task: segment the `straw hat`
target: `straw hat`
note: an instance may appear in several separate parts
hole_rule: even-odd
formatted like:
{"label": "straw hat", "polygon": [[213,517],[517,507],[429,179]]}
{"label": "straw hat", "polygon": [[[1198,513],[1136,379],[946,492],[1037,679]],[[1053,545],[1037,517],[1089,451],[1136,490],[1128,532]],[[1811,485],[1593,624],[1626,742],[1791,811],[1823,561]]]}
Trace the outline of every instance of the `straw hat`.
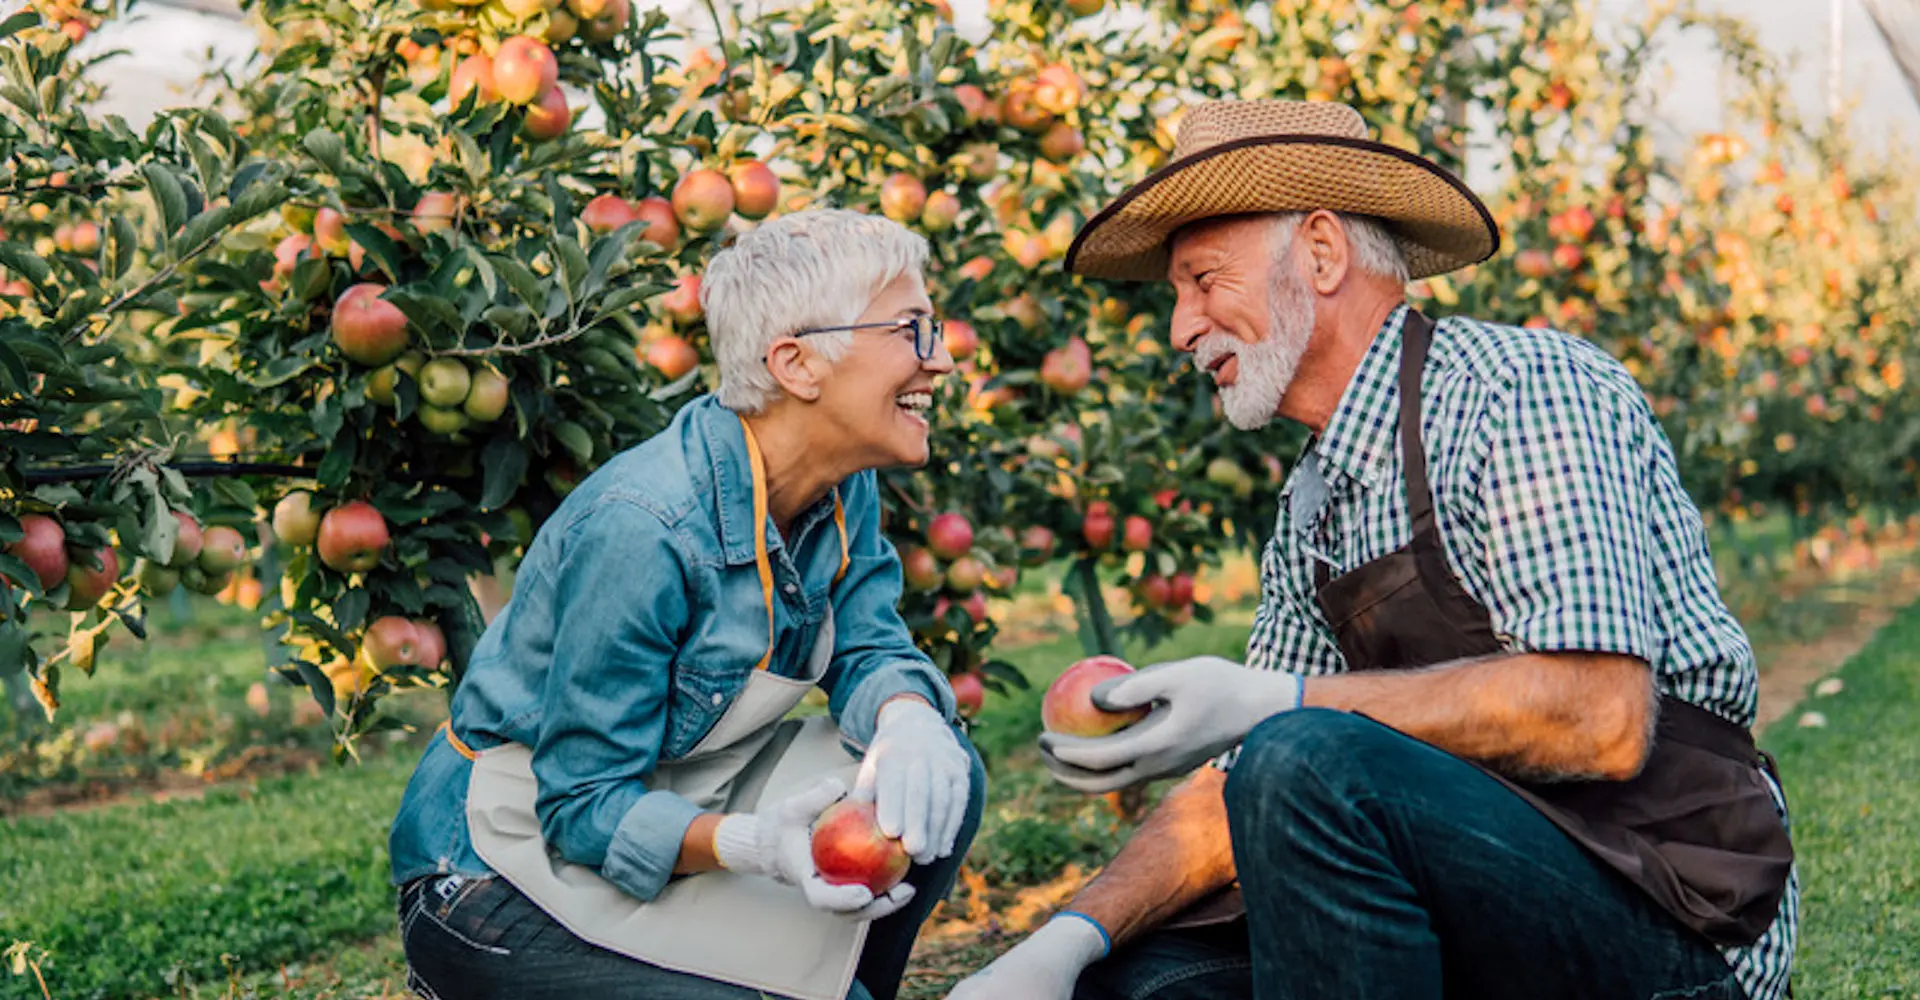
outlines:
{"label": "straw hat", "polygon": [[1325,210],[1377,217],[1391,230],[1406,253],[1412,279],[1429,277],[1488,259],[1499,246],[1499,230],[1483,203],[1453,174],[1423,157],[1371,140],[1360,114],[1348,105],[1326,102],[1265,100],[1209,102],[1195,107],[1180,125],[1172,161],[1125,192],[1083,226],[1065,257],[1067,270],[1089,276],[1127,280],[1165,280],[1170,256],[1168,241],[1179,228],[1200,219],[1241,214]]}

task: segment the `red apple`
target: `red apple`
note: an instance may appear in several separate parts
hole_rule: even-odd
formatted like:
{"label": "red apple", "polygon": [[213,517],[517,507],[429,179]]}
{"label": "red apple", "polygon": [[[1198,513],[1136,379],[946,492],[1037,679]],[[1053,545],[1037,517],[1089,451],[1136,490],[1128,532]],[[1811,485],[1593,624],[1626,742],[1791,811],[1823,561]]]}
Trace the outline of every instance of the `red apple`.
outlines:
{"label": "red apple", "polygon": [[863,885],[876,895],[886,892],[905,878],[912,860],[899,840],[887,836],[879,827],[875,805],[861,800],[843,799],[822,812],[813,826],[811,846],[813,863],[821,878],[833,885]]}
{"label": "red apple", "polygon": [[527,107],[521,128],[525,135],[537,141],[552,140],[566,133],[571,124],[572,114],[563,91],[557,86],[552,86]]}
{"label": "red apple", "polygon": [[920,216],[920,223],[928,232],[943,233],[953,228],[961,212],[962,207],[958,197],[945,190],[935,190],[928,195]]}
{"label": "red apple", "polygon": [[966,516],[953,512],[947,512],[935,516],[929,524],[927,531],[928,547],[938,557],[952,560],[967,555],[973,543],[975,533]]}
{"label": "red apple", "polygon": [[345,231],[346,220],[342,213],[330,207],[322,207],[315,212],[313,224],[313,241],[323,252],[335,256],[341,256],[347,254],[350,248],[350,241]]}
{"label": "red apple", "polygon": [[476,53],[465,58],[455,67],[450,81],[448,94],[451,107],[458,108],[470,93],[475,93],[475,107],[494,102],[500,97],[494,76],[494,60],[482,53]]}
{"label": "red apple", "polygon": [[407,317],[396,305],[381,298],[386,285],[368,282],[354,285],[343,292],[335,304],[331,319],[332,338],[343,354],[353,361],[372,367],[384,365],[397,357],[406,349],[408,329]]}
{"label": "red apple", "polygon": [[581,36],[588,42],[599,44],[610,42],[625,29],[630,19],[630,0],[611,0],[600,15],[586,19],[581,28]]}
{"label": "red apple", "polygon": [[1142,604],[1149,609],[1167,608],[1170,604],[1171,584],[1167,578],[1154,572],[1143,577],[1138,581],[1137,590]]}
{"label": "red apple", "polygon": [[76,254],[91,255],[97,252],[100,246],[100,231],[97,225],[89,220],[74,224],[71,233],[71,248]]}
{"label": "red apple", "polygon": [[316,536],[316,547],[321,560],[327,566],[341,572],[364,572],[377,566],[383,553],[390,541],[390,535],[384,518],[374,506],[364,501],[353,501],[328,511],[323,517]]}
{"label": "red apple", "polygon": [[1089,383],[1092,375],[1090,350],[1083,339],[1074,336],[1067,346],[1050,351],[1043,357],[1040,373],[1041,381],[1056,392],[1065,395],[1072,395],[1084,389]]}
{"label": "red apple", "polygon": [[54,589],[67,576],[71,564],[66,552],[64,531],[60,523],[51,517],[38,514],[27,514],[19,517],[24,536],[6,547],[6,552],[24,562],[38,579],[43,592]]}
{"label": "red apple", "polygon": [[662,310],[680,326],[688,326],[700,321],[704,315],[699,297],[701,282],[699,276],[680,276],[675,279],[674,288],[660,298]]}
{"label": "red apple", "polygon": [[558,64],[552,51],[543,40],[520,34],[501,43],[493,57],[492,74],[494,86],[500,97],[511,104],[524,105],[531,103],[557,84]]}
{"label": "red apple", "polygon": [[420,649],[416,662],[420,666],[431,668],[439,666],[446,658],[446,641],[441,627],[431,619],[412,619]]}
{"label": "red apple", "polygon": [[1021,533],[1019,542],[1023,561],[1027,566],[1037,566],[1045,563],[1051,558],[1055,543],[1054,531],[1044,526],[1034,525],[1028,527]]}
{"label": "red apple", "polygon": [[320,512],[313,508],[313,493],[302,490],[289,493],[275,505],[272,516],[272,528],[276,536],[284,543],[294,546],[306,546],[314,543],[321,521]]}
{"label": "red apple", "polygon": [[1117,526],[1111,505],[1104,501],[1096,501],[1089,504],[1082,522],[1082,536],[1091,549],[1104,550],[1111,546]]}
{"label": "red apple", "polygon": [[682,337],[669,335],[654,341],[645,349],[645,361],[669,380],[680,378],[699,364],[699,353]]}
{"label": "red apple", "polygon": [[1181,607],[1191,604],[1194,598],[1194,589],[1195,581],[1191,573],[1176,573],[1169,581],[1168,607]]}
{"label": "red apple", "polygon": [[1122,533],[1122,548],[1128,551],[1144,551],[1150,547],[1153,537],[1153,527],[1149,520],[1142,516],[1135,515],[1125,518]]}
{"label": "red apple", "polygon": [[981,88],[973,84],[961,84],[953,87],[953,96],[962,108],[963,124],[972,125],[991,115],[993,110],[993,103]]}
{"label": "red apple", "polygon": [[205,536],[199,522],[191,515],[174,510],[173,515],[178,524],[178,533],[172,558],[166,563],[168,567],[178,568],[196,560],[200,557],[205,544]]}
{"label": "red apple", "polygon": [[177,588],[182,574],[178,570],[143,559],[136,564],[134,575],[137,584],[148,597],[154,598],[167,596]]}
{"label": "red apple", "polygon": [[390,615],[381,617],[369,624],[363,637],[362,650],[369,664],[379,671],[393,667],[418,665],[421,661],[422,646],[415,623],[401,616]]}
{"label": "red apple", "polygon": [[716,230],[722,227],[735,208],[733,186],[726,176],[717,170],[699,169],[684,175],[675,186],[671,200],[677,218],[689,230],[702,233]]}
{"label": "red apple", "polygon": [[224,525],[217,525],[204,530],[204,546],[197,559],[198,564],[210,574],[220,574],[237,568],[246,561],[247,547],[245,537],[235,528]]}
{"label": "red apple", "polygon": [[926,204],[928,195],[924,184],[916,177],[903,173],[895,173],[888,176],[880,185],[879,202],[882,213],[887,217],[902,224],[911,222],[919,218]]}
{"label": "red apple", "polygon": [[974,624],[984,624],[988,618],[988,608],[985,595],[982,591],[976,590],[962,602],[961,606],[965,609]]}
{"label": "red apple", "polygon": [[669,253],[677,249],[680,237],[679,222],[671,204],[667,199],[657,196],[650,196],[640,201],[635,210],[636,217],[648,224],[642,232],[641,238],[656,244]]}
{"label": "red apple", "polygon": [[305,234],[297,233],[286,237],[277,244],[274,251],[275,261],[272,271],[272,279],[283,280],[291,276],[298,263],[308,252],[312,244],[310,237]]}
{"label": "red apple", "polygon": [[1584,251],[1580,246],[1570,243],[1562,243],[1555,248],[1552,254],[1552,262],[1562,270],[1571,271],[1579,268],[1585,259]]}
{"label": "red apple", "polygon": [[766,164],[758,160],[747,160],[733,166],[729,175],[734,195],[734,211],[742,217],[751,220],[762,219],[775,209],[781,189],[779,178]]}
{"label": "red apple", "polygon": [[1552,274],[1554,266],[1552,255],[1546,251],[1536,248],[1528,248],[1517,253],[1514,260],[1515,271],[1524,278],[1535,279],[1544,278]]}
{"label": "red apple", "polygon": [[614,231],[625,225],[638,219],[638,215],[632,203],[617,195],[608,193],[595,196],[580,211],[579,218],[591,231],[602,234]]}
{"label": "red apple", "polygon": [[904,579],[908,587],[918,591],[931,591],[939,588],[944,581],[945,577],[935,556],[925,548],[911,545],[900,553]]}
{"label": "red apple", "polygon": [[983,679],[979,673],[972,671],[948,678],[953,691],[960,715],[970,717],[974,715],[983,707],[985,693]]}
{"label": "red apple", "polygon": [[[95,550],[76,549],[70,561],[65,578],[70,588],[67,610],[82,611],[96,606],[111,588],[120,573],[117,553],[110,547]],[[96,559],[101,563],[98,569],[93,566]]]}
{"label": "red apple", "polygon": [[1123,712],[1110,712],[1095,706],[1091,696],[1091,691],[1101,683],[1133,672],[1133,667],[1117,657],[1100,655],[1083,659],[1073,664],[1050,685],[1044,696],[1041,710],[1043,725],[1047,731],[1069,736],[1096,737],[1111,734],[1137,722],[1149,713],[1146,706]]}
{"label": "red apple", "polygon": [[985,579],[985,569],[982,563],[971,556],[961,556],[949,565],[946,575],[946,582],[949,589],[958,594],[971,594],[981,586]]}
{"label": "red apple", "polygon": [[451,229],[459,206],[456,196],[447,192],[430,191],[421,195],[412,212],[415,227],[422,235]]}
{"label": "red apple", "polygon": [[979,335],[971,324],[961,320],[949,320],[944,325],[944,343],[950,355],[957,361],[965,360],[974,356],[979,346]]}
{"label": "red apple", "polygon": [[1085,151],[1085,140],[1081,132],[1065,122],[1056,122],[1048,128],[1039,141],[1039,149],[1043,158],[1056,163],[1068,163]]}

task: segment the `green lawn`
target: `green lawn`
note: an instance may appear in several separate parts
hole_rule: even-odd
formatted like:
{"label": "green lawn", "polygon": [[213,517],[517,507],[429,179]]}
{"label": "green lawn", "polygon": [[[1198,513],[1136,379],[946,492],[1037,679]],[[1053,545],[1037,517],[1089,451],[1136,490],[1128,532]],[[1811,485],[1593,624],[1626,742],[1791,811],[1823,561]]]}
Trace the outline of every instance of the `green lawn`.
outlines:
{"label": "green lawn", "polygon": [[[1803,889],[1802,930],[1795,995],[1802,997],[1920,997],[1920,606],[1906,610],[1838,673],[1844,689],[1830,697],[1815,697],[1769,731],[1762,744],[1777,757],[1787,789]],[[1827,725],[1812,729],[1796,725],[1805,711],[1818,711]]]}

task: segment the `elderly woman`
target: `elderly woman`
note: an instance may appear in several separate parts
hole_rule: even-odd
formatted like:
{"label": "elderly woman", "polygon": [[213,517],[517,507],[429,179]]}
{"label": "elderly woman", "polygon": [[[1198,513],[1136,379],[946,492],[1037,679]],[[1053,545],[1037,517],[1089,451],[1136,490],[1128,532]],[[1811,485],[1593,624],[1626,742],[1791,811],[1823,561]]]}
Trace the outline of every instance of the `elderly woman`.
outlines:
{"label": "elderly woman", "polygon": [[[881,529],[875,468],[926,462],[932,381],[952,368],[924,285],[925,241],[889,221],[844,210],[803,211],[759,226],[713,257],[700,294],[721,374],[717,392],[688,404],[662,433],[607,462],[569,495],[530,545],[510,601],[482,638],[452,702],[449,724],[428,747],[408,787],[389,839],[411,987],[427,998],[603,998],[894,997],[918,926],[951,885],[978,823],[985,771],[954,723],[954,697],[942,674],[914,645],[897,609],[903,572]],[[905,881],[876,895],[866,884],[830,884],[814,869],[809,830],[841,798],[872,802],[880,829],[912,857]],[[827,693],[830,716],[787,717],[814,685]],[[853,835],[843,845],[856,862],[886,845],[883,837]]]}

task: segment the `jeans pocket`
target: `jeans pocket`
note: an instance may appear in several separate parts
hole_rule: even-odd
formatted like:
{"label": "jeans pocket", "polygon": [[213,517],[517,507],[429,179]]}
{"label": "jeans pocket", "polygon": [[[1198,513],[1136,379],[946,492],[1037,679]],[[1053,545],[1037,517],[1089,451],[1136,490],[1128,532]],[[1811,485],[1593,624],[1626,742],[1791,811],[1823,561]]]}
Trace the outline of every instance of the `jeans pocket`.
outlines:
{"label": "jeans pocket", "polygon": [[503,907],[518,895],[511,885],[496,876],[473,877],[451,876],[427,882],[420,894],[414,909],[403,926],[403,935],[411,934],[424,921],[466,948],[503,956],[511,953],[502,943],[502,939],[511,926],[511,921],[499,919]]}

